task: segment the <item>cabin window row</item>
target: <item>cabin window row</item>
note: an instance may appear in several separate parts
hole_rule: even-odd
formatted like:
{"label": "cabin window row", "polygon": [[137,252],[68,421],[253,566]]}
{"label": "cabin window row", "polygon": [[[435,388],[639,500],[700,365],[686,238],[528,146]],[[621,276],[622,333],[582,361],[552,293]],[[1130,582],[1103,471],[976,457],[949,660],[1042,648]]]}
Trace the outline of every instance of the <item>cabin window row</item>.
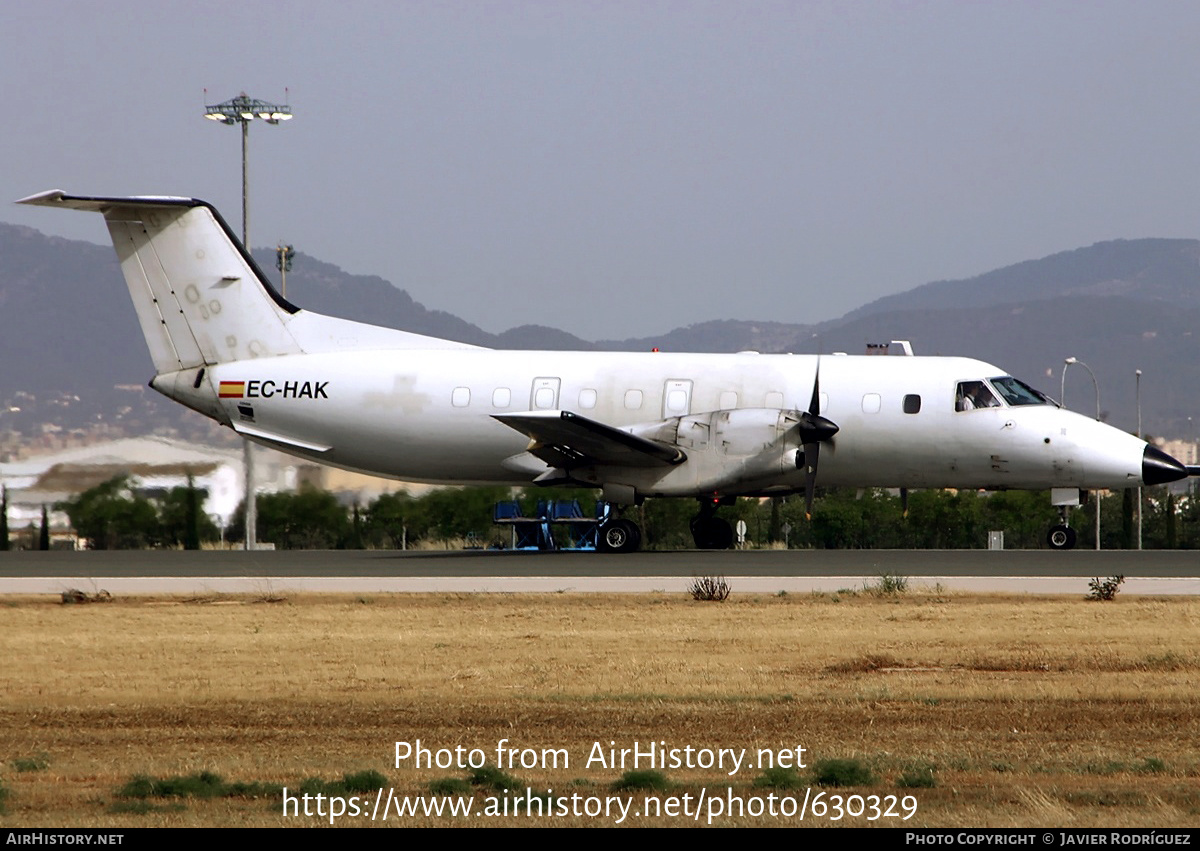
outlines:
{"label": "cabin window row", "polygon": [[[665,402],[665,412],[672,416],[688,414],[688,393],[682,390],[674,389],[667,392]],[[533,393],[533,409],[552,410],[556,405],[557,390],[552,387],[536,387]],[[491,401],[492,408],[504,409],[513,405],[511,388],[503,387],[493,390]],[[644,402],[644,391],[631,388],[625,392],[623,399],[624,408],[628,410],[640,410]],[[578,398],[578,408],[585,410],[595,409],[599,395],[595,389],[585,388],[580,391]],[[879,413],[882,408],[882,396],[876,393],[868,393],[862,397],[862,412],[869,414]],[[470,405],[472,391],[467,387],[455,387],[450,398],[454,407],[466,407]],[[921,396],[917,394],[906,394],[903,398],[902,409],[905,414],[918,414],[921,409]],[[734,409],[738,404],[738,394],[732,390],[720,393],[719,410]],[[764,408],[783,408],[783,393],[771,392],[766,394]],[[827,401],[823,393],[820,407],[825,408]]]}
{"label": "cabin window row", "polygon": [[[691,393],[689,389],[671,388],[665,392],[663,402],[665,416],[682,416],[691,413]],[[535,386],[532,392],[531,409],[549,410],[558,407],[558,389],[552,386]],[[641,410],[646,402],[646,392],[640,389],[628,389],[621,398],[623,408],[627,410]],[[512,388],[500,387],[493,390],[491,396],[491,408],[506,409],[514,405]],[[591,388],[580,389],[577,399],[577,408],[583,410],[593,410],[598,404],[598,390]],[[472,391],[469,387],[461,386],[452,389],[451,402],[454,407],[469,407],[472,401]],[[738,409],[740,399],[737,391],[722,391],[719,395],[717,410]],[[763,407],[784,408],[784,396],[782,392],[772,391],[764,395]]]}
{"label": "cabin window row", "polygon": [[[532,409],[550,410],[556,408],[558,391],[552,387],[535,387],[532,396]],[[682,390],[672,390],[667,393],[665,401],[666,409],[671,415],[683,415],[688,413],[689,394]],[[506,387],[495,388],[491,397],[491,407],[501,409],[510,408],[513,403],[512,390]],[[646,397],[643,390],[631,389],[626,391],[623,397],[624,408],[628,410],[641,410]],[[598,399],[598,390],[584,387],[578,394],[578,408],[586,410],[595,409]],[[470,388],[461,386],[452,389],[451,402],[454,407],[468,407],[471,403],[472,394]],[[721,393],[721,408],[733,408],[737,406],[737,394],[733,392]]]}

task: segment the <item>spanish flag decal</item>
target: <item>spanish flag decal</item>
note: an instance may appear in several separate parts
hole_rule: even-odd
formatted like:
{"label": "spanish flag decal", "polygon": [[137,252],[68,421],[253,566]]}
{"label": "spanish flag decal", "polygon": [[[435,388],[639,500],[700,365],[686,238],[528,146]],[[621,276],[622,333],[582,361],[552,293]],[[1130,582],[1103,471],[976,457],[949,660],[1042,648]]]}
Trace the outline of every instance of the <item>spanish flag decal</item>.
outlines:
{"label": "spanish flag decal", "polygon": [[219,381],[219,398],[243,398],[245,394],[245,381]]}

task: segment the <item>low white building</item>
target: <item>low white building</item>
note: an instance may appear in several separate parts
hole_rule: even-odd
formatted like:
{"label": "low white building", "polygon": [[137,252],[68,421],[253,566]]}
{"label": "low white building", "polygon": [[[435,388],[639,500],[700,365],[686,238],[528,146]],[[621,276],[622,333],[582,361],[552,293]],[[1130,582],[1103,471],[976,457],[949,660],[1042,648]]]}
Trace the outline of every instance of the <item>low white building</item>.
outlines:
{"label": "low white building", "polygon": [[[233,517],[243,494],[242,454],[239,450],[198,445],[160,437],[140,437],[97,443],[0,464],[0,483],[8,490],[9,526],[13,533],[31,523],[39,523],[43,504],[51,510],[55,503],[67,500],[118,475],[129,475],[140,490],[166,490],[186,485],[189,474],[197,487],[208,491],[203,510],[221,525],[226,525]],[[276,491],[296,485],[299,462],[273,452],[261,451],[255,457],[259,491]],[[65,514],[55,512],[51,519],[52,526],[61,528],[69,525]]]}
{"label": "low white building", "polygon": [[[121,474],[132,477],[135,488],[142,491],[165,491],[186,485],[190,474],[196,486],[208,492],[203,509],[221,529],[230,524],[244,495],[243,453],[239,447],[217,447],[160,437],[151,436],[108,441],[48,453],[0,464],[0,484],[7,488],[9,529],[14,538],[31,523],[40,526],[42,506],[49,508],[52,529],[66,530],[70,523],[64,512],[55,512],[52,507]],[[337,493],[346,504],[356,501],[365,504],[382,493],[403,489],[421,493],[429,486],[414,485],[343,471],[311,463],[262,447],[255,447],[255,484],[259,494],[295,490],[305,483]]]}

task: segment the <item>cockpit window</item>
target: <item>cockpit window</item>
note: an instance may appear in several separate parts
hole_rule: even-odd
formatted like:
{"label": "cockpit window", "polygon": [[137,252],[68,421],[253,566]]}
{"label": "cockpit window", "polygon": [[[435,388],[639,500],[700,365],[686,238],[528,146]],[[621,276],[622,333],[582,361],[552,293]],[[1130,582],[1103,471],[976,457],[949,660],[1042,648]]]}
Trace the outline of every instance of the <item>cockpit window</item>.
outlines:
{"label": "cockpit window", "polygon": [[1052,404],[1049,398],[1039,391],[1032,388],[1019,380],[1009,376],[1004,376],[990,379],[992,385],[1003,397],[1008,404],[1014,406]]}
{"label": "cockpit window", "polygon": [[955,406],[955,411],[966,411],[979,408],[1000,407],[1000,402],[983,381],[965,381],[958,384],[956,395]]}

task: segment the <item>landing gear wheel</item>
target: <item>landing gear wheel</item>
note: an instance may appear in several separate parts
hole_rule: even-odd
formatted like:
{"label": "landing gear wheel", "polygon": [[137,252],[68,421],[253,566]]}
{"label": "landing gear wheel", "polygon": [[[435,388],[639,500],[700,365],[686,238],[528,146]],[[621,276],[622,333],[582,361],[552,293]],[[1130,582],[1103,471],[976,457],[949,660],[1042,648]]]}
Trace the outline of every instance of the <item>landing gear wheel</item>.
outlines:
{"label": "landing gear wheel", "polygon": [[1047,536],[1047,543],[1052,549],[1063,550],[1068,550],[1074,548],[1077,538],[1075,530],[1063,525],[1057,525],[1051,528]]}
{"label": "landing gear wheel", "polygon": [[637,525],[631,521],[623,519],[615,519],[601,527],[598,544],[598,549],[604,552],[625,553],[636,551],[641,545],[641,532]]}
{"label": "landing gear wheel", "polygon": [[733,546],[734,534],[732,528],[728,522],[718,517],[705,517],[701,515],[696,517],[691,524],[691,529],[696,547],[700,549],[725,550]]}

